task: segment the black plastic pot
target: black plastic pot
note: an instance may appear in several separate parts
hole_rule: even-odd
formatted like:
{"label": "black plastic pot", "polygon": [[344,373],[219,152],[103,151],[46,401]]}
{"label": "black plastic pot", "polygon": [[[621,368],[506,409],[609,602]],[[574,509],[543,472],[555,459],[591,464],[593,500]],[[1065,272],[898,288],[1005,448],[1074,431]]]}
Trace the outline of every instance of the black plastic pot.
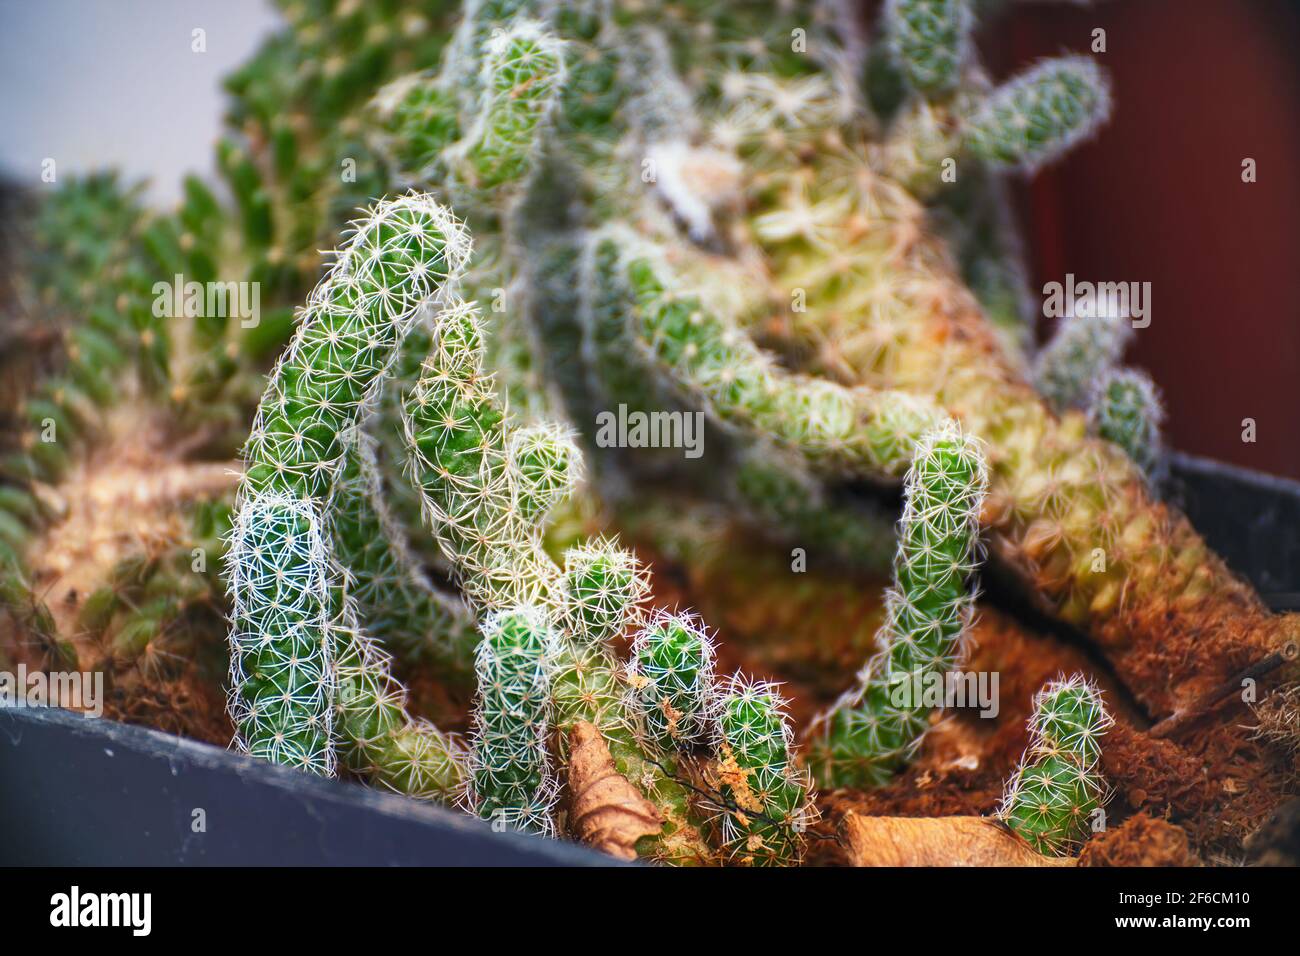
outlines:
{"label": "black plastic pot", "polygon": [[[154,731],[56,710],[12,709],[0,711],[0,864],[110,865],[249,864],[604,865],[611,859],[568,843],[492,831],[486,824],[457,813],[354,785],[325,780]],[[1174,456],[1166,495],[1185,509],[1209,543],[1278,610],[1300,607],[1300,485],[1185,456]],[[206,829],[195,832],[200,809]]]}

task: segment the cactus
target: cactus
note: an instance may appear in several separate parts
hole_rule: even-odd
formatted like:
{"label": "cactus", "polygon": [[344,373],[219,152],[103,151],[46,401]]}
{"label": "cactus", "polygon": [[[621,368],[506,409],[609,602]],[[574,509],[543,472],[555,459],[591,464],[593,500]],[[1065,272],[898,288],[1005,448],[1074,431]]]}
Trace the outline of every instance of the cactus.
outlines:
{"label": "cactus", "polygon": [[552,770],[547,744],[551,718],[551,673],[557,651],[556,640],[544,616],[534,609],[525,608],[491,614],[483,624],[483,638],[476,653],[475,666],[479,690],[475,707],[470,802],[479,817],[500,822],[509,828],[549,834],[554,832],[553,808],[558,795],[558,781]]}
{"label": "cactus", "polygon": [[1054,160],[1081,141],[1091,137],[1110,115],[1109,89],[1096,64],[1086,57],[1066,57],[1042,62],[994,91],[967,120],[964,139],[973,154],[998,167],[1016,167],[1030,173]]}
{"label": "cactus", "polygon": [[851,473],[900,473],[904,468],[917,435],[936,418],[934,411],[923,402],[899,393],[844,388],[832,382],[788,374],[737,329],[693,295],[670,291],[662,277],[663,269],[646,257],[632,259],[625,268],[637,298],[641,340],[662,369],[723,422],[747,428],[803,455],[814,468]]}
{"label": "cactus", "polygon": [[[684,526],[686,578],[744,521],[767,540],[808,549],[819,572],[895,567],[880,651],[808,736],[809,763],[830,786],[879,786],[911,759],[930,721],[928,709],[893,699],[899,681],[939,675],[960,657],[982,512],[997,555],[1050,613],[1094,637],[1119,678],[1155,718],[1188,711],[1198,688],[1217,686],[1297,633],[1296,618],[1272,618],[1151,488],[1159,447],[1151,391],[1115,369],[1127,335],[1122,316],[1067,320],[1028,370],[1023,263],[1006,211],[1002,170],[1033,171],[1096,130],[1109,111],[1106,80],[1089,59],[1062,57],[995,86],[975,62],[970,1],[889,0],[874,48],[836,4],[475,0],[364,4],[285,0],[286,23],[235,76],[216,165],[233,199],[228,208],[194,177],[175,213],[149,213],[111,177],[74,182],[45,203],[33,279],[66,347],[52,374],[19,385],[17,440],[0,465],[0,591],[6,613],[50,660],[77,659],[89,634],[124,668],[211,649],[173,643],[191,608],[220,603],[205,575],[184,576],[153,548],[126,549],[73,605],[42,598],[22,559],[40,557],[61,492],[102,440],[98,412],[134,400],[153,411],[164,437],[192,434],[223,467],[327,248],[357,203],[416,183],[469,218],[479,242],[471,263],[465,230],[427,195],[384,201],[359,225],[313,292],[257,409],[230,531],[231,701],[241,748],[321,774],[339,770],[411,796],[454,802],[528,830],[558,833],[555,799],[573,729],[595,724],[624,782],[648,798],[663,826],[636,843],[643,858],[682,862],[797,863],[810,796],[774,690],[737,678],[718,694],[708,631],[692,614],[646,613],[649,572],[610,536],[575,542],[573,515],[600,515],[598,496],[628,525],[670,515]],[[1092,790],[1066,771],[1084,766],[1038,731],[1030,751],[1003,817],[1039,848],[1067,849]],[[597,413],[616,406],[708,416],[708,465],[591,446]],[[183,328],[148,309],[152,280],[180,273],[196,281],[257,281],[266,307],[255,329],[206,313]],[[455,696],[477,680],[474,752],[411,713],[388,654]],[[827,591],[806,580],[743,599],[769,630],[784,630]],[[900,537],[864,503],[864,486],[906,480]],[[710,612],[753,581],[714,562]],[[846,578],[833,593],[865,634],[861,581]],[[713,787],[715,827],[704,820],[699,795]],[[32,426],[50,422],[61,440],[37,443]],[[958,161],[955,184],[939,176],[948,158]]]}
{"label": "cactus", "polygon": [[810,785],[805,771],[798,768],[793,757],[792,736],[783,700],[770,683],[750,681],[737,675],[721,691],[718,721],[720,754],[718,771],[726,804],[720,811],[723,844],[733,862],[746,865],[763,866],[798,864],[802,857],[806,830],[815,817],[809,798]]}
{"label": "cactus", "polygon": [[438,186],[456,203],[502,207],[533,166],[538,137],[565,84],[565,56],[559,40],[534,21],[519,20],[485,38],[473,56],[481,60],[478,99],[467,108],[462,86],[455,85],[461,61],[450,62],[443,73],[402,77],[380,91],[371,107],[381,146],[406,177]]}
{"label": "cactus", "polygon": [[968,0],[889,0],[883,14],[889,53],[907,81],[913,88],[931,97],[952,91],[960,81],[960,72],[970,56],[973,15]]}
{"label": "cactus", "polygon": [[1140,371],[1125,369],[1109,371],[1096,382],[1088,407],[1090,425],[1097,435],[1120,446],[1148,477],[1158,477],[1161,464],[1160,424],[1163,418],[1163,409],[1158,391],[1149,377]]}
{"label": "cactus", "polygon": [[854,686],[810,730],[811,760],[824,786],[881,786],[913,757],[929,725],[929,708],[920,701],[922,682],[945,673],[962,655],[962,640],[973,612],[974,590],[969,581],[980,559],[979,516],[988,480],[983,454],[977,441],[964,434],[957,424],[949,422],[924,437],[917,448],[907,480],[892,589],[888,592],[880,652],[867,663]]}
{"label": "cactus", "polygon": [[714,645],[701,622],[693,616],[660,614],[637,634],[632,646],[629,664],[629,692],[634,698],[633,706],[643,719],[643,737],[668,753],[709,743],[712,735],[714,697],[713,678]]}
{"label": "cactus", "polygon": [[1075,851],[1089,834],[1095,812],[1106,803],[1107,791],[1099,770],[1102,737],[1113,722],[1102,701],[1098,688],[1077,674],[1069,679],[1050,682],[1035,695],[1030,723],[1030,745],[1012,777],[1008,781],[997,817],[1041,853],[1060,856]]}
{"label": "cactus", "polygon": [[[374,749],[376,737],[391,731],[384,712],[392,703],[368,698],[370,675],[351,672],[367,658],[364,635],[357,634],[332,587],[327,549],[320,538],[323,509],[335,491],[349,441],[363,408],[373,399],[401,339],[417,310],[459,272],[468,256],[468,237],[447,211],[423,196],[415,194],[381,204],[356,225],[355,233],[310,298],[294,341],[271,377],[245,451],[246,465],[227,563],[233,602],[250,600],[250,586],[269,578],[277,583],[247,615],[236,614],[231,643],[231,712],[241,748],[271,759],[298,763],[320,774],[334,772],[334,680],[349,680],[343,734]],[[279,607],[279,579],[290,574],[304,578],[303,593],[320,591],[321,605]],[[350,634],[338,640],[332,632],[337,621]],[[263,547],[264,539],[284,543],[277,551]]]}
{"label": "cactus", "polygon": [[576,474],[577,450],[562,430],[536,429],[522,439],[497,397],[492,377],[483,371],[484,342],[481,320],[472,304],[453,303],[437,318],[433,345],[418,382],[403,401],[411,473],[424,499],[426,520],[453,566],[464,593],[481,612],[503,611],[521,606],[534,607],[565,626],[551,678],[556,727],[564,731],[580,720],[594,724],[605,736],[618,771],[644,791],[666,821],[661,833],[647,840],[641,850],[656,858],[689,861],[709,856],[695,828],[684,787],[645,753],[635,734],[609,642],[635,622],[647,583],[634,559],[608,542],[596,542],[569,552],[563,571],[544,552],[535,502],[555,497],[557,469],[535,466],[538,461],[565,462],[564,475]]}
{"label": "cactus", "polygon": [[1057,412],[1084,406],[1088,402],[1094,383],[1109,373],[1118,362],[1133,333],[1129,318],[1112,310],[1103,310],[1096,316],[1076,315],[1072,307],[1061,320],[1056,332],[1036,357],[1034,369],[1035,386]]}
{"label": "cactus", "polygon": [[335,772],[333,733],[333,647],[329,627],[328,560],[317,511],[311,503],[286,492],[268,492],[252,498],[238,511],[229,544],[228,585],[232,606],[231,718],[237,729],[240,748],[253,755],[327,776]]}

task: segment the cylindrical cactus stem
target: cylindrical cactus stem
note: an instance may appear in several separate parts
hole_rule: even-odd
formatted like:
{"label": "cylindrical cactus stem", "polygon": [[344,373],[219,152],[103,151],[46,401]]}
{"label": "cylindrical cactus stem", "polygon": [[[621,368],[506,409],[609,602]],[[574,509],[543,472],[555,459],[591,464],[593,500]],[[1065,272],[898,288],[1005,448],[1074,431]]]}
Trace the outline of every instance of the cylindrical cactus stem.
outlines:
{"label": "cylindrical cactus stem", "polygon": [[1061,856],[1074,852],[1086,839],[1093,826],[1095,812],[1103,806],[1109,794],[1099,770],[1102,737],[1113,723],[1097,687],[1078,674],[1066,680],[1052,681],[1035,695],[1030,723],[1030,744],[1015,772],[1008,781],[997,817],[1042,854]]}
{"label": "cylindrical cactus stem", "polygon": [[716,698],[714,683],[714,645],[702,621],[695,615],[660,611],[636,636],[632,645],[628,668],[629,706],[641,719],[640,731],[643,738],[667,753],[689,750],[712,743]]}
{"label": "cylindrical cactus stem", "polygon": [[473,682],[472,655],[479,638],[475,619],[458,595],[446,593],[433,584],[410,549],[405,532],[387,508],[375,458],[374,439],[358,431],[355,445],[348,451],[330,507],[331,542],[338,565],[346,571],[346,592],[355,602],[369,634],[385,646],[408,657],[428,659],[438,666],[442,678],[461,683]]}
{"label": "cylindrical cactus stem", "polygon": [[493,190],[505,183],[519,181],[532,164],[536,150],[537,133],[558,100],[565,76],[563,42],[533,21],[521,21],[490,38],[484,46],[483,77],[483,96],[476,124],[467,134],[462,176],[477,190]]}
{"label": "cylindrical cactus stem", "polygon": [[667,380],[702,404],[722,424],[754,431],[804,456],[812,467],[833,473],[875,477],[901,475],[910,459],[915,441],[925,429],[942,420],[930,402],[902,393],[846,388],[834,382],[793,374],[781,368],[773,357],[756,346],[740,328],[706,306],[698,296],[671,290],[666,265],[647,254],[628,260],[626,270],[639,304],[630,321]]}
{"label": "cylindrical cactus stem", "polygon": [[1134,368],[1109,371],[1096,382],[1088,407],[1089,423],[1096,434],[1122,448],[1150,480],[1159,477],[1163,456],[1160,431],[1164,411],[1158,390],[1148,375]]}
{"label": "cylindrical cactus stem", "polygon": [[[527,518],[519,502],[522,480],[512,463],[507,445],[506,413],[495,395],[492,376],[483,372],[483,327],[476,307],[456,301],[435,319],[434,342],[418,382],[402,400],[412,478],[422,494],[425,518],[471,603],[481,611],[502,610],[523,605],[557,606],[552,591],[560,573],[542,547],[538,522]],[[570,460],[577,455],[575,448],[560,455]]]}
{"label": "cylindrical cactus stem", "polygon": [[808,774],[794,762],[792,737],[784,701],[772,684],[748,680],[737,674],[722,688],[718,712],[718,772],[723,800],[719,813],[724,847],[733,863],[756,866],[797,865],[802,859],[806,830],[815,817]]}
{"label": "cylindrical cactus stem", "polygon": [[970,58],[973,46],[971,35],[974,19],[970,0],[888,0],[882,15],[889,55],[910,86],[928,98],[939,98],[955,90],[960,80],[963,68]]}
{"label": "cylindrical cactus stem", "polygon": [[951,420],[922,439],[906,481],[904,513],[900,523],[894,582],[886,598],[886,619],[879,640],[882,649],[865,666],[856,685],[814,723],[810,731],[811,760],[820,782],[827,786],[875,787],[885,783],[912,758],[929,725],[926,682],[942,677],[962,655],[962,640],[973,612],[974,589],[969,581],[980,560],[979,517],[989,478],[980,444]]}
{"label": "cylindrical cactus stem", "polygon": [[[321,509],[327,506],[362,409],[373,399],[400,340],[416,312],[460,271],[469,253],[469,238],[448,211],[419,193],[380,203],[356,227],[330,271],[311,295],[294,340],[272,373],[245,450],[246,469],[240,486],[233,545],[227,558],[233,602],[258,601],[249,590],[291,573],[310,576],[313,588],[330,586],[328,553],[322,540],[307,565],[297,543],[320,538]],[[311,627],[304,632],[297,609],[292,621],[279,620],[274,589],[254,617],[236,617],[231,637],[232,713],[243,749],[326,773],[333,772],[331,663],[335,651],[327,622],[320,623],[311,607]],[[271,532],[286,535],[292,517],[294,544],[258,550],[260,530],[269,519]],[[305,643],[314,643],[310,656],[305,654]],[[269,707],[275,719],[262,720]]]}
{"label": "cylindrical cactus stem", "polygon": [[473,748],[469,803],[478,816],[508,828],[547,834],[554,833],[553,811],[559,788],[546,744],[551,727],[551,681],[559,644],[543,609],[520,608],[492,614],[485,621],[475,663],[479,690],[474,713]]}
{"label": "cylindrical cactus stem", "polygon": [[1032,173],[1089,137],[1108,119],[1110,108],[1109,84],[1102,70],[1088,57],[1074,56],[1045,60],[994,90],[964,121],[964,142],[973,154],[997,167],[1015,167]]}
{"label": "cylindrical cactus stem", "polygon": [[1095,315],[1077,315],[1073,303],[1069,303],[1056,331],[1035,358],[1033,373],[1035,386],[1051,407],[1059,413],[1074,408],[1084,407],[1093,393],[1095,383],[1113,369],[1120,360],[1133,334],[1130,317],[1110,308],[1097,309]]}
{"label": "cylindrical cactus stem", "polygon": [[379,150],[395,164],[402,176],[442,188],[454,203],[501,209],[507,206],[535,163],[541,131],[559,98],[565,80],[564,43],[533,20],[519,20],[488,36],[475,54],[477,66],[473,79],[479,91],[477,101],[469,105],[453,79],[469,61],[450,63],[441,74],[422,74],[401,78],[379,91],[370,108]]}
{"label": "cylindrical cactus stem", "polygon": [[[407,690],[389,672],[389,657],[360,629],[352,601],[336,586],[332,591],[332,637],[335,654],[335,723],[341,755],[346,767],[366,778],[373,785],[422,799],[451,804],[463,790],[469,759],[459,737],[444,733],[424,719],[411,717],[407,710]],[[344,572],[336,567],[334,577],[341,578]]]}
{"label": "cylindrical cactus stem", "polygon": [[239,749],[259,757],[325,775],[334,775],[335,761],[332,740],[333,654],[327,574],[328,558],[317,505],[287,492],[267,491],[244,498],[235,517],[226,558],[228,590],[232,607],[230,695],[229,707]]}

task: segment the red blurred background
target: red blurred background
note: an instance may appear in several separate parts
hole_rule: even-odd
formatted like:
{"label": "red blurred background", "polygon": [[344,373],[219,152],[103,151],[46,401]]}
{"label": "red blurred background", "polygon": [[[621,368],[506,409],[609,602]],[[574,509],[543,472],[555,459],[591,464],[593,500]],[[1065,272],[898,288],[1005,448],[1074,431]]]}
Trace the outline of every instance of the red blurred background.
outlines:
{"label": "red blurred background", "polygon": [[[1152,282],[1151,326],[1137,332],[1127,360],[1146,369],[1164,391],[1169,412],[1165,433],[1174,448],[1275,474],[1300,478],[1300,50],[1300,4],[1283,0],[1118,0],[1089,7],[1018,3],[982,30],[980,42],[986,64],[999,79],[1042,56],[1090,50],[1094,28],[1105,29],[1107,52],[1092,54],[1112,75],[1115,107],[1111,121],[1094,140],[1016,191],[1036,289],[1073,271],[1077,279]],[[1257,162],[1257,182],[1242,183],[1242,160],[1248,156]],[[1257,442],[1242,442],[1242,421],[1249,417],[1257,422]]]}

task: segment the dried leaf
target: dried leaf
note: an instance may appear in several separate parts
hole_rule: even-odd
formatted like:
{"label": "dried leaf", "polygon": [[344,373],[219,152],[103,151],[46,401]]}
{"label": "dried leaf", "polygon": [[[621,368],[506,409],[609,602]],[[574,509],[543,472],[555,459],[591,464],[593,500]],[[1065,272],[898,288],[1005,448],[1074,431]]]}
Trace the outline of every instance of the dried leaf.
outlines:
{"label": "dried leaf", "polygon": [[588,722],[577,722],[570,731],[568,777],[571,804],[569,818],[571,831],[581,841],[622,859],[635,859],[635,845],[641,838],[659,833],[664,824],[656,807],[639,792],[636,787],[617,771],[606,742],[598,729]]}
{"label": "dried leaf", "polygon": [[841,824],[851,863],[855,866],[1074,866],[1078,862],[1073,858],[1052,858],[1037,853],[1017,836],[988,819],[972,816],[929,818],[868,817],[849,812]]}

